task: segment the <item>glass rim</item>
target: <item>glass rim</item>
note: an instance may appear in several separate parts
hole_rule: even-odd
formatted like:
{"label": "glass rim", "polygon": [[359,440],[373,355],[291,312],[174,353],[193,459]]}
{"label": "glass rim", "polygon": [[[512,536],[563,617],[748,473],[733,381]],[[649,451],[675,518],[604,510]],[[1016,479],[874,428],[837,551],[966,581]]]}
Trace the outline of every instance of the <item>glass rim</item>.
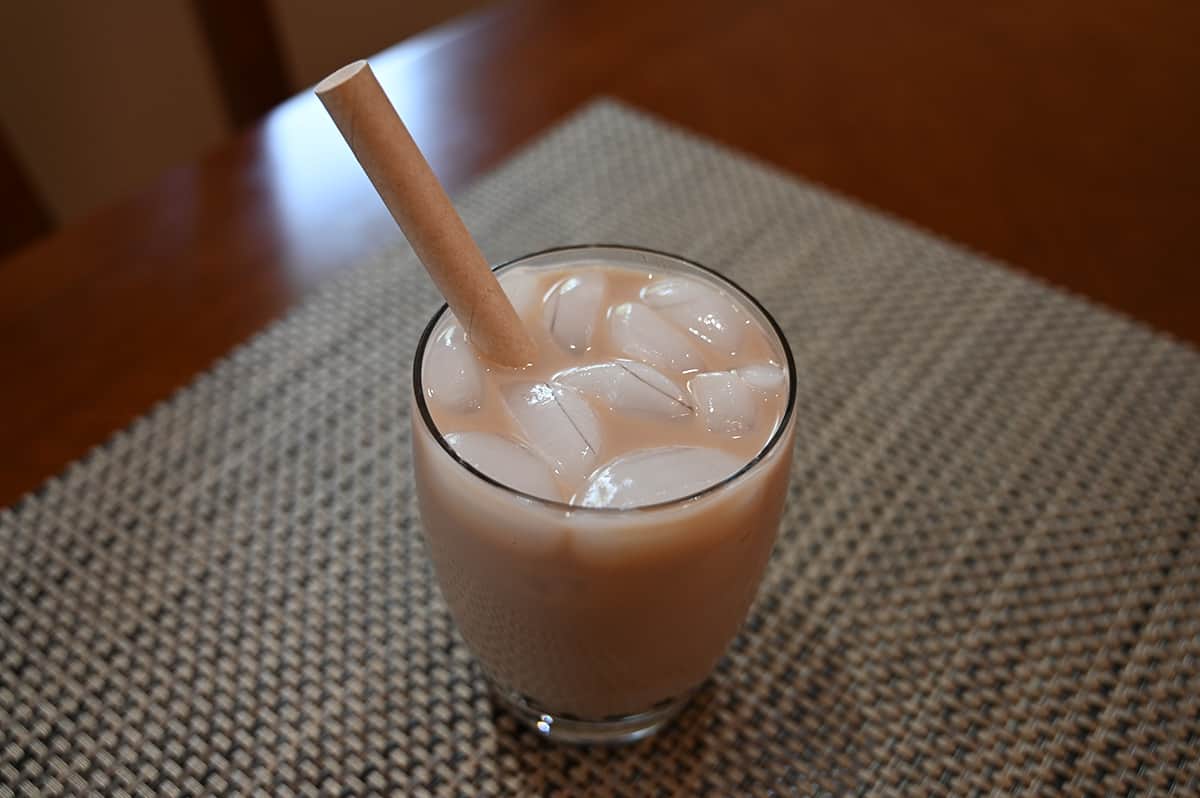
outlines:
{"label": "glass rim", "polygon": [[598,243],[557,246],[518,256],[492,267],[494,273],[542,256],[592,250],[622,251],[646,254],[679,262],[703,272],[735,290],[739,296],[762,315],[781,346],[788,371],[788,394],[783,415],[772,434],[756,454],[737,470],[721,480],[691,494],[655,503],[630,507],[588,507],[542,497],[522,491],[501,482],[476,468],[460,456],[450,445],[434,421],[424,394],[422,382],[423,360],[428,343],[435,329],[448,310],[448,304],[443,303],[424,328],[414,353],[412,383],[414,401],[423,424],[447,455],[471,475],[505,492],[559,512],[591,514],[614,514],[661,510],[694,502],[737,481],[777,449],[793,416],[797,399],[797,383],[794,358],[789,342],[775,319],[757,299],[733,280],[709,267],[677,254],[635,245]]}

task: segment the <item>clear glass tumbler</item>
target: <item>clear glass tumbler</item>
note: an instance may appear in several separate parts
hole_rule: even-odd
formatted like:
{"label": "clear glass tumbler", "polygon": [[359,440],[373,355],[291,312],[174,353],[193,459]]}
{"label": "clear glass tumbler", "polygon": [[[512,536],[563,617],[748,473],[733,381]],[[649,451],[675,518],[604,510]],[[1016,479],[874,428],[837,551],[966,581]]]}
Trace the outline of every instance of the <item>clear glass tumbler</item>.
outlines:
{"label": "clear glass tumbler", "polygon": [[517,265],[556,269],[576,263],[609,264],[705,280],[735,298],[772,340],[788,373],[788,401],[778,426],[760,452],[732,476],[694,495],[654,505],[627,509],[577,507],[524,494],[476,470],[455,454],[433,422],[421,381],[427,344],[448,308],[436,312],[418,343],[413,370],[413,463],[423,531],[441,589],[457,626],[490,681],[494,697],[524,723],[552,739],[584,743],[628,742],[650,735],[673,717],[711,672],[748,613],[776,537],[789,482],[795,424],[796,379],[792,353],[777,324],[755,299],[725,277],[680,257],[632,247],[582,245],[536,253],[497,267],[498,272]]}

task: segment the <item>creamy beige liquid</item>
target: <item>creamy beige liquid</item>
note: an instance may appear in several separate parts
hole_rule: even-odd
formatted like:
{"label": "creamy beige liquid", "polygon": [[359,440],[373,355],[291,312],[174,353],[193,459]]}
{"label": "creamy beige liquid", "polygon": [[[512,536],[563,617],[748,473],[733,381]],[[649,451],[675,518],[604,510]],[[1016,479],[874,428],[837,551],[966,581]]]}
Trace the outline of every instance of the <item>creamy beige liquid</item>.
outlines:
{"label": "creamy beige liquid", "polygon": [[[790,471],[794,418],[790,418],[767,454],[738,477],[687,501],[630,510],[571,508],[531,498],[481,480],[448,453],[434,434],[487,432],[524,444],[526,434],[505,395],[582,365],[631,356],[614,334],[610,309],[641,300],[642,291],[672,269],[634,269],[572,263],[567,271],[546,266],[520,276],[524,286],[517,292],[503,274],[502,280],[540,347],[537,365],[522,371],[484,366],[474,400],[425,388],[429,419],[414,411],[414,459],[423,529],[442,589],[459,629],[494,681],[549,710],[591,720],[644,711],[664,700],[683,695],[703,681],[740,625],[753,598],[776,535]],[[616,412],[605,399],[581,392],[595,416],[583,468],[550,469],[555,500],[579,500],[590,476],[614,459],[634,451],[683,445],[720,450],[743,466],[761,452],[784,419],[788,396],[787,374],[771,388],[754,387],[750,422],[712,427],[714,417],[687,387],[700,373],[724,373],[750,365],[772,365],[782,373],[787,359],[759,313],[728,291],[721,294],[738,307],[735,322],[744,326],[735,349],[710,345],[672,321],[694,345],[686,363],[662,364],[658,370],[674,384],[685,405],[670,419]],[[567,275],[602,269],[605,294],[587,348],[566,350],[541,314],[543,297]],[[426,349],[423,377],[429,378],[437,347]],[[504,485],[511,484],[504,467],[485,473]],[[431,342],[455,320],[447,315]],[[522,450],[541,463],[535,449]]]}

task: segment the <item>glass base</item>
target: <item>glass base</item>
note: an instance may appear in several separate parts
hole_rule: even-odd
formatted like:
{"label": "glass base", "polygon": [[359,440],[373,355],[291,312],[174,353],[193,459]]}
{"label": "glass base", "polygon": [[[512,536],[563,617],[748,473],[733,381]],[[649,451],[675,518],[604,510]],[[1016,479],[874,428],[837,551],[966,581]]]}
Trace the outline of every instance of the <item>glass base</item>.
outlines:
{"label": "glass base", "polygon": [[554,713],[528,698],[497,685],[488,679],[493,700],[517,719],[519,723],[551,740],[574,744],[618,745],[631,743],[651,736],[669,723],[691,699],[691,693],[663,701],[644,712],[595,720]]}

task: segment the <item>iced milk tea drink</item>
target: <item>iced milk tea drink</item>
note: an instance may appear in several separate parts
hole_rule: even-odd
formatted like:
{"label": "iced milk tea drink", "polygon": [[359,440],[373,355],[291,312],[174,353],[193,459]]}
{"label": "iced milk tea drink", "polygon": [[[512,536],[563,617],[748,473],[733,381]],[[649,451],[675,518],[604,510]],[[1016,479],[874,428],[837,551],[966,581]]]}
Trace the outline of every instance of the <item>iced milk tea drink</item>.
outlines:
{"label": "iced milk tea drink", "polygon": [[713,272],[674,256],[628,247],[574,247],[536,254],[497,269],[501,284],[538,346],[538,359],[527,369],[500,368],[477,356],[469,344],[470,320],[458,320],[444,307],[426,328],[414,366],[413,448],[418,500],[428,549],[455,622],[489,679],[496,697],[523,720],[554,739],[617,742],[646,736],[667,721],[706,678],[747,615],[775,538],[788,485],[794,429],[795,375],[790,350],[774,322],[754,299]]}

